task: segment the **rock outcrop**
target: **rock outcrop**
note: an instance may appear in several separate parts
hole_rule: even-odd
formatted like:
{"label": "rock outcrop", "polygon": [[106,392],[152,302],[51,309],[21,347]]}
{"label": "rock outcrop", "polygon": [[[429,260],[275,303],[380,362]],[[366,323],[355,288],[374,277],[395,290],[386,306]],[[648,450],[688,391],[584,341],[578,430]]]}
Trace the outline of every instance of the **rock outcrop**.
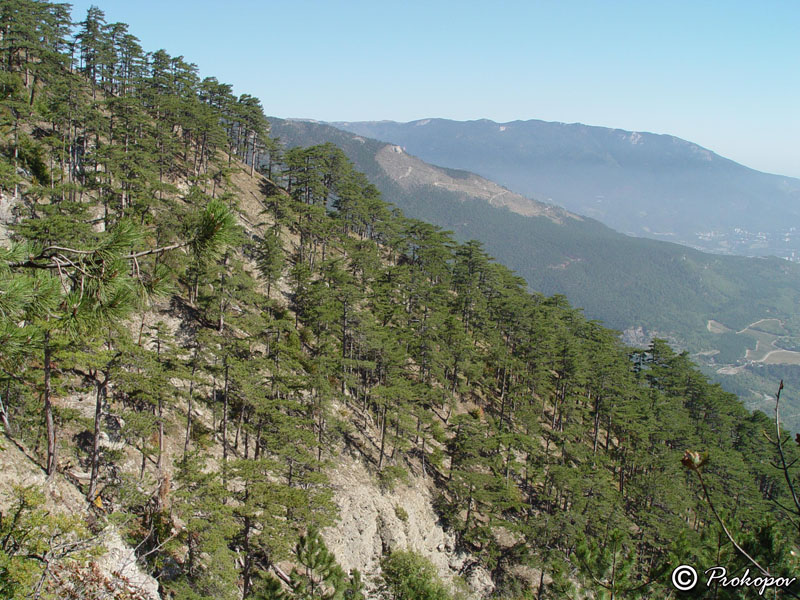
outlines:
{"label": "rock outcrop", "polygon": [[413,550],[425,557],[435,566],[441,578],[454,586],[459,581],[465,582],[474,598],[486,597],[493,591],[494,585],[489,575],[474,558],[456,549],[454,536],[443,529],[433,508],[433,483],[428,479],[411,475],[407,484],[399,483],[391,490],[381,490],[362,462],[349,457],[343,457],[329,475],[334,491],[334,499],[340,510],[340,519],[336,525],[323,531],[323,536],[327,545],[334,553],[339,563],[345,570],[358,569],[371,585],[380,571],[381,555],[397,550]]}
{"label": "rock outcrop", "polygon": [[[91,517],[84,497],[74,485],[58,474],[48,482],[44,471],[20,449],[7,439],[2,439],[4,450],[0,451],[0,512],[5,514],[14,503],[14,488],[31,486],[45,493],[45,502],[43,507],[47,512],[77,515],[87,520]],[[116,529],[108,527],[97,535],[96,542],[101,553],[95,561],[99,574],[111,581],[119,583],[128,590],[147,600],[161,600],[158,590],[158,582],[141,569],[137,561],[134,550],[123,541]]]}

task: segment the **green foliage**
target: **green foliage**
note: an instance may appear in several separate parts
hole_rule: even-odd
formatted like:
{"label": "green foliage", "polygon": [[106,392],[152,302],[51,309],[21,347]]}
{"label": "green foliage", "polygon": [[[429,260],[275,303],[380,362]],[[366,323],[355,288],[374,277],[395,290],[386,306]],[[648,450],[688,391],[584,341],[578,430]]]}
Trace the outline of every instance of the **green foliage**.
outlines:
{"label": "green foliage", "polygon": [[392,491],[399,484],[408,484],[408,471],[399,465],[390,465],[385,467],[378,473],[378,480],[383,490]]}
{"label": "green foliage", "polygon": [[411,551],[396,550],[381,560],[380,592],[382,598],[389,600],[449,600],[452,596],[445,585],[439,580],[435,569],[429,561],[419,554]]}
{"label": "green foliage", "polygon": [[190,224],[189,233],[190,246],[196,261],[211,261],[220,257],[222,253],[236,238],[236,226],[233,214],[225,204],[218,200],[211,200],[199,214],[196,223]]}
{"label": "green foliage", "polygon": [[400,505],[396,505],[394,509],[396,517],[404,523],[408,521],[409,517],[408,512]]}
{"label": "green foliage", "polygon": [[718,335],[713,342],[714,348],[720,351],[713,358],[714,362],[721,365],[728,364],[734,364],[743,360],[748,349],[754,350],[756,346],[756,341],[748,336],[732,332],[727,332]]}
{"label": "green foliage", "polygon": [[6,513],[0,513],[0,598],[12,600],[26,598],[32,590],[48,591],[52,585],[57,585],[58,578],[53,579],[60,569],[68,568],[71,564],[87,562],[94,547],[89,532],[78,517],[71,518],[52,514],[44,508],[44,494],[32,487],[14,489],[13,501]]}
{"label": "green foliage", "polygon": [[280,276],[283,270],[285,260],[283,244],[280,235],[280,231],[273,228],[268,230],[264,237],[255,248],[256,260],[260,273],[267,283],[267,296],[270,296],[270,287]]}
{"label": "green foliage", "polygon": [[334,556],[327,548],[317,530],[311,529],[305,536],[301,536],[294,550],[294,555],[298,566],[292,570],[288,590],[283,590],[278,581],[271,577],[267,578],[261,586],[260,596],[266,600],[364,600],[363,583],[359,572],[355,569],[348,576],[336,561]]}
{"label": "green foliage", "polygon": [[[488,256],[496,248],[473,241],[461,244],[437,226],[407,218],[383,201],[376,189],[332,143],[287,150],[269,138],[259,101],[211,78],[200,81],[196,67],[161,51],[146,55],[123,24],[109,24],[95,7],[77,27],[76,58],[66,53],[69,22],[60,5],[22,0],[0,7],[4,33],[0,56],[0,189],[15,199],[19,217],[0,256],[0,386],[4,433],[40,459],[54,479],[64,467],[91,474],[84,491],[98,515],[109,506],[145,566],[174,598],[363,598],[361,576],[343,572],[317,531],[333,524],[337,511],[327,473],[344,450],[361,455],[387,493],[398,483],[431,485],[439,514],[461,550],[473,554],[509,594],[521,591],[520,565],[543,573],[536,597],[554,597],[575,582],[599,594],[652,595],[664,592],[660,569],[675,556],[736,558],[679,462],[686,448],[710,451],[703,476],[723,515],[734,515],[743,543],[764,560],[784,560],[797,532],[774,504],[789,500],[773,467],[763,414],[749,415],[735,398],[709,382],[688,358],[657,339],[647,350],[632,350],[561,297],[530,294],[524,281]],[[577,225],[575,243],[593,259],[571,271],[580,290],[597,273],[624,288],[634,275],[619,275],[619,255],[654,288],[619,304],[618,288],[601,290],[595,300],[631,318],[633,308],[658,312],[677,282],[696,284],[708,265],[689,252],[685,261],[651,250],[639,254],[587,221]],[[5,579],[12,595],[42,574],[40,541],[57,530],[82,541],[83,530],[53,521],[30,499],[13,519],[3,515]],[[396,552],[382,560],[381,593],[388,598],[450,598],[431,565],[413,552]],[[563,226],[547,221],[536,235],[466,202],[467,222],[502,228],[504,237],[524,248],[536,239],[527,264],[551,264]],[[456,214],[450,196],[405,191],[410,207]],[[702,298],[735,323],[751,310],[727,305],[713,289]],[[235,188],[236,180],[263,191],[263,213]],[[92,399],[94,419],[67,405],[78,396]],[[88,560],[72,553],[74,572],[92,577]],[[272,578],[286,560],[296,567],[281,583]],[[655,259],[668,275],[653,284]],[[104,438],[127,442],[123,450],[111,450]],[[254,176],[258,168],[268,171],[269,183]],[[767,269],[763,290],[774,283]]]}
{"label": "green foliage", "polygon": [[[179,485],[175,499],[174,514],[184,522],[178,541],[167,537],[160,539],[149,532],[142,543],[154,549],[163,543],[168,544],[167,550],[176,551],[175,542],[182,541],[187,551],[187,559],[179,575],[167,585],[168,589],[173,590],[177,598],[191,600],[218,598],[227,600],[238,597],[238,574],[234,564],[235,555],[228,545],[236,529],[231,506],[226,504],[228,492],[222,484],[219,474],[205,470],[205,466],[200,458],[188,458],[180,464],[176,480]],[[169,558],[168,552],[160,552],[155,557],[155,567],[162,568]]]}
{"label": "green foliage", "polygon": [[582,540],[577,546],[575,552],[576,561],[581,567],[582,572],[585,577],[584,587],[594,590],[596,598],[604,600],[621,597],[628,598],[636,598],[652,592],[633,571],[636,563],[632,540],[626,539],[621,531],[613,530],[602,545],[595,541],[588,543]]}
{"label": "green foliage", "polygon": [[[591,219],[559,218],[557,223],[546,216],[523,217],[511,211],[489,205],[482,197],[466,198],[464,193],[447,190],[437,185],[409,187],[387,176],[377,157],[387,144],[320,123],[289,121],[271,118],[272,131],[290,146],[335,142],[380,189],[384,197],[409,215],[452,231],[458,241],[480,240],[491,255],[526,279],[529,288],[545,294],[564,294],[573,306],[582,307],[589,318],[602,320],[607,326],[622,331],[643,327],[645,334],[668,338],[672,343],[694,353],[717,349],[721,351],[707,375],[725,386],[726,390],[747,399],[748,407],[762,409],[761,392],[768,394],[773,381],[762,377],[757,369],[747,369],[746,374],[721,374],[716,372],[723,364],[736,364],[751,341],[713,334],[706,327],[712,318],[737,331],[762,318],[779,317],[793,338],[800,330],[794,314],[800,282],[800,266],[775,257],[758,259],[702,253],[685,246],[621,235]],[[800,397],[786,398],[796,407],[800,407]],[[800,431],[800,420],[791,418],[793,428]],[[459,176],[459,171],[443,170],[446,176]],[[444,139],[437,139],[437,148]]]}

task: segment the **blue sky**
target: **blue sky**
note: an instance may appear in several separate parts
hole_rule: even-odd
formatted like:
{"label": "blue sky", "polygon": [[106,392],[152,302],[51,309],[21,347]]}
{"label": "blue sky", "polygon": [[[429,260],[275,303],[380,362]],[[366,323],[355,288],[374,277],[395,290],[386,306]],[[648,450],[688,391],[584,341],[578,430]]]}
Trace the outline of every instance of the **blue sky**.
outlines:
{"label": "blue sky", "polygon": [[162,48],[197,64],[202,74],[233,85],[235,92],[259,96],[268,115],[345,121],[389,119],[403,121],[429,117],[496,120],[541,119],[673,134],[692,141],[753,168],[800,178],[800,2],[556,2],[503,2],[498,8],[482,2],[289,1],[106,1],[73,2],[75,20],[82,19],[90,3],[101,7],[108,22],[125,21],[148,52]]}

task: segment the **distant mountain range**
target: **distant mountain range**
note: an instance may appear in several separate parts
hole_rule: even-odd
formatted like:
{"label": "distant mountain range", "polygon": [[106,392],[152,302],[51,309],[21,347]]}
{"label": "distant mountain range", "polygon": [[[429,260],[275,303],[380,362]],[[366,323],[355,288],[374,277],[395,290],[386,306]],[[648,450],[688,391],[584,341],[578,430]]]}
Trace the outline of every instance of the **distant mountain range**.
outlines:
{"label": "distant mountain range", "polygon": [[800,180],[755,171],[678,137],[574,124],[555,123],[535,120],[498,123],[486,119],[464,122],[439,119],[426,119],[407,123],[387,121],[333,123],[338,128],[398,145],[425,161],[445,167],[469,170],[522,194],[551,202],[582,215],[590,216],[623,233],[680,243],[712,252],[760,256],[800,257]]}
{"label": "distant mountain range", "polygon": [[455,232],[460,239],[480,239],[491,254],[525,278],[532,289],[548,294],[563,294],[593,318],[602,319],[607,325],[622,330],[641,327],[685,341],[707,334],[706,325],[711,318],[739,331],[759,318],[791,314],[800,300],[800,266],[781,259],[756,259],[708,254],[676,244],[622,235],[592,218],[582,217],[561,208],[524,197],[473,173],[438,167],[424,161],[395,146],[320,123],[271,119],[272,133],[289,146],[308,145],[330,142],[337,144],[381,190],[385,199],[399,206],[408,216],[425,220]]}
{"label": "distant mountain range", "polygon": [[[796,377],[800,390],[800,368],[756,363],[744,367],[746,350],[756,350],[753,336],[735,333],[764,318],[777,318],[783,323],[785,336],[775,342],[789,349],[800,348],[800,315],[794,315],[800,302],[800,265],[782,259],[713,255],[677,244],[623,235],[592,219],[525,197],[473,173],[431,165],[396,146],[320,123],[270,118],[272,134],[290,147],[332,142],[341,148],[381,191],[385,199],[401,208],[407,216],[431,222],[451,231],[461,240],[479,239],[490,254],[525,278],[531,289],[548,295],[563,294],[587,315],[623,332],[626,342],[644,346],[652,336],[666,337],[676,348],[687,349],[730,390],[738,393],[752,407],[766,407],[765,395],[773,392],[775,377]],[[799,409],[791,424],[800,431],[800,395],[795,400]]]}

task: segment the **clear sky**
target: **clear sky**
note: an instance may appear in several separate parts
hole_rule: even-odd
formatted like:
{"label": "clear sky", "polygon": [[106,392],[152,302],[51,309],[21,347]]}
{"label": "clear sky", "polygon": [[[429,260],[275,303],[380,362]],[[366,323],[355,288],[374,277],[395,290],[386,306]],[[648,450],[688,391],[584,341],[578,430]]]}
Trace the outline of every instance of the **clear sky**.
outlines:
{"label": "clear sky", "polygon": [[126,22],[148,52],[162,48],[198,65],[201,76],[213,76],[234,86],[234,91],[259,97],[268,115],[335,121],[380,120],[406,121],[434,116],[462,120],[488,118],[499,122],[524,119],[572,122],[677,135],[753,168],[800,178],[800,2],[568,1],[487,2],[283,0],[279,1],[96,0],[73,2],[75,19],[80,21],[91,3],[105,11],[107,22]]}

